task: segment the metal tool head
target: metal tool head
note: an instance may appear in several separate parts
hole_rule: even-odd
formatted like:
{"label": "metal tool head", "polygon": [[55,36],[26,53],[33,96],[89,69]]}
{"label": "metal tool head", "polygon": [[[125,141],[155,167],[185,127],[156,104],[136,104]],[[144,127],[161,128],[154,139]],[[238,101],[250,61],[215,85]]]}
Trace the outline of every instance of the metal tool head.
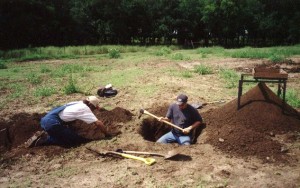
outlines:
{"label": "metal tool head", "polygon": [[182,149],[177,148],[169,151],[168,152],[164,157],[165,159],[169,159],[179,154],[180,154],[181,150]]}
{"label": "metal tool head", "polygon": [[138,119],[142,118],[141,117],[144,113],[144,109],[140,109]]}

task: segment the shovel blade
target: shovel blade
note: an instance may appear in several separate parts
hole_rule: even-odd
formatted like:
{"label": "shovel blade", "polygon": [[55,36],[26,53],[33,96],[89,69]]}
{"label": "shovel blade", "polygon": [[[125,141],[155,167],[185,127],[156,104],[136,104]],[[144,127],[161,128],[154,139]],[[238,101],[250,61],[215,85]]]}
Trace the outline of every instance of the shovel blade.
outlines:
{"label": "shovel blade", "polygon": [[164,157],[165,159],[169,159],[181,153],[181,149],[177,148],[169,151],[168,152]]}

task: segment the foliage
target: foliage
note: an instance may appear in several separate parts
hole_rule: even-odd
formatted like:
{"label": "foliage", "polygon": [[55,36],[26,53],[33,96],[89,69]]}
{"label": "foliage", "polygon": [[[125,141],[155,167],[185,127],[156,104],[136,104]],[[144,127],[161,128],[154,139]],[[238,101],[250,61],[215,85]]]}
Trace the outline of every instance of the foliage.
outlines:
{"label": "foliage", "polygon": [[[231,0],[178,0],[174,1],[162,0],[153,2],[144,0],[118,0],[114,1],[100,0],[88,0],[84,1],[76,0],[50,1],[30,0],[21,0],[15,1],[3,0],[0,4],[0,49],[5,50],[27,48],[33,48],[44,46],[70,46],[104,44],[141,45],[149,45],[164,44],[168,45],[177,44],[184,46],[195,46],[187,43],[193,42],[205,46],[218,45],[226,47],[261,46],[295,44],[300,42],[300,3],[291,0],[279,1],[247,0],[243,1]],[[88,50],[90,49],[69,48],[75,55],[88,55],[97,54],[99,49]]]}
{"label": "foliage", "polygon": [[295,90],[291,89],[292,90],[287,90],[286,95],[286,99],[287,103],[296,108],[300,108],[300,99],[299,95],[300,97],[299,92],[298,94]]}
{"label": "foliage", "polygon": [[225,79],[226,83],[226,88],[233,88],[237,87],[238,82],[239,78],[239,76],[236,71],[235,71],[231,69],[225,69],[221,68],[219,71],[219,74],[221,78]]}
{"label": "foliage", "polygon": [[44,65],[41,65],[40,67],[41,73],[47,73],[51,72],[51,69],[48,67]]}
{"label": "foliage", "polygon": [[36,85],[41,83],[42,81],[41,77],[37,74],[32,72],[28,74],[27,77],[28,81],[32,84],[35,84]]}
{"label": "foliage", "polygon": [[68,95],[74,93],[79,93],[80,91],[77,85],[76,86],[76,82],[71,73],[69,77],[68,83],[63,89],[64,93]]}
{"label": "foliage", "polygon": [[200,64],[201,65],[197,65],[193,68],[195,69],[194,71],[199,74],[201,75],[212,74],[213,72],[212,68],[206,65]]}
{"label": "foliage", "polygon": [[109,57],[115,59],[120,58],[121,54],[120,56],[120,51],[118,49],[112,48],[114,49],[110,49],[109,52]]}
{"label": "foliage", "polygon": [[187,78],[189,78],[193,77],[192,73],[189,71],[183,71],[182,73],[182,77]]}
{"label": "foliage", "polygon": [[0,61],[0,69],[7,69],[8,68],[6,64]]}
{"label": "foliage", "polygon": [[225,56],[229,56],[235,58],[265,58],[275,62],[281,61],[288,57],[295,55],[300,55],[300,47],[299,45],[295,45],[293,46],[289,46],[281,47],[283,46],[274,47],[256,48],[248,47],[237,49],[224,50],[224,54]]}
{"label": "foliage", "polygon": [[167,47],[164,47],[160,48],[158,51],[157,50],[155,54],[158,56],[165,56],[171,53],[173,51],[169,48]]}
{"label": "foliage", "polygon": [[56,93],[56,92],[55,88],[51,87],[41,86],[43,87],[39,87],[35,90],[34,95],[40,97],[44,97],[51,96],[51,95]]}

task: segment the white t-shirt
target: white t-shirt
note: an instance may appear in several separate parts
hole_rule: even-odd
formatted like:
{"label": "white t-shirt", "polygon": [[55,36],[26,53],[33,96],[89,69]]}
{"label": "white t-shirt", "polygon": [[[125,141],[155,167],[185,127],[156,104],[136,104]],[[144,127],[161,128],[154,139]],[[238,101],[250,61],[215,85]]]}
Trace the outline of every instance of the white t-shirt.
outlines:
{"label": "white t-shirt", "polygon": [[83,101],[80,101],[76,102],[67,103],[73,105],[68,106],[62,111],[59,114],[59,116],[63,121],[68,122],[76,120],[81,120],[88,124],[90,124],[95,122],[98,120],[97,118],[86,104],[83,103]]}

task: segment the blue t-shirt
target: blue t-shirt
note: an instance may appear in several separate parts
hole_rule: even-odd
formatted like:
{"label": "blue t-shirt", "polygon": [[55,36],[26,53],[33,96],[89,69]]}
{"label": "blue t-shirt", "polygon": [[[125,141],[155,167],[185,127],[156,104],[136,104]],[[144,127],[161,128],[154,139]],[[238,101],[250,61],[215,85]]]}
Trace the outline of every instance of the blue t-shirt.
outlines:
{"label": "blue t-shirt", "polygon": [[[176,103],[173,104],[169,106],[166,117],[171,120],[172,123],[184,129],[190,126],[196,122],[197,121],[198,121],[202,122],[202,118],[198,111],[195,108],[188,104],[186,108],[182,110],[179,107]],[[175,128],[172,129],[173,134],[177,135],[178,136],[184,135],[181,130],[179,130]]]}

